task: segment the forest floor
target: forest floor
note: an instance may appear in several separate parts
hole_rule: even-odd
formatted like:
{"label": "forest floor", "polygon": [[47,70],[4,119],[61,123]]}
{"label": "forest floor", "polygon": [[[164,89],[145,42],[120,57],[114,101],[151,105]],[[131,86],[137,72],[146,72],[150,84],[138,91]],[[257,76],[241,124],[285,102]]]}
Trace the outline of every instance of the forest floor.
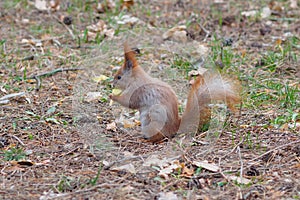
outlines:
{"label": "forest floor", "polygon": [[[43,0],[2,0],[0,4],[0,167],[0,199],[203,199],[300,199],[300,20],[300,4],[293,0],[262,1],[216,0],[212,1],[180,0],[149,1],[141,0],[107,0],[100,3],[96,1],[52,1],[45,4]],[[241,85],[242,104],[237,106],[237,113],[228,114],[223,105],[215,106],[211,127],[202,133],[178,135],[173,139],[156,144],[147,143],[141,138],[137,112],[126,109],[109,100],[108,95],[113,91],[110,82],[114,73],[123,63],[123,44],[125,40],[139,51],[138,61],[151,75],[171,84],[178,96],[181,111],[189,88],[188,73],[199,68],[212,68],[224,76],[237,78]]]}

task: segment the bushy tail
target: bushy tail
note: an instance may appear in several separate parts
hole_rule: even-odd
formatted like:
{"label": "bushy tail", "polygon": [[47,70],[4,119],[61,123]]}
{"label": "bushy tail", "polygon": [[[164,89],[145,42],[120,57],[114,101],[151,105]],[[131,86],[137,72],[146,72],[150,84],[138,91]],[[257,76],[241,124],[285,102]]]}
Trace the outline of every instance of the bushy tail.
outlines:
{"label": "bushy tail", "polygon": [[188,96],[188,99],[185,111],[182,117],[180,126],[179,133],[193,132],[197,131],[210,121],[211,113],[209,105],[213,101],[222,101],[227,104],[228,108],[234,111],[235,109],[234,105],[240,102],[239,89],[240,88],[239,84],[232,81],[228,79],[223,79],[219,74],[212,72],[207,72],[203,75],[198,75],[194,82]]}

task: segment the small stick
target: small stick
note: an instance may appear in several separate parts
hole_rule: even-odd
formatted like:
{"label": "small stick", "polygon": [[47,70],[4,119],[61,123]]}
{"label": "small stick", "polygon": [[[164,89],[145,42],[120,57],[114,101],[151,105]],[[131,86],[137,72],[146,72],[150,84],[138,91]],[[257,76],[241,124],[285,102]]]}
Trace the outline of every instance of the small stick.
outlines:
{"label": "small stick", "polygon": [[17,136],[9,134],[7,135],[14,138],[23,146],[25,146],[25,144],[21,141],[22,140],[17,137]]}
{"label": "small stick", "polygon": [[18,93],[14,93],[10,94],[0,97],[0,101],[5,100],[7,100],[14,97],[23,96],[25,95],[25,92],[20,92]]}
{"label": "small stick", "polygon": [[241,153],[240,148],[238,145],[237,150],[240,161],[241,166],[240,169],[240,178],[242,182],[243,180],[243,163]]}
{"label": "small stick", "polygon": [[204,27],[201,23],[198,23],[198,24],[202,30],[206,33],[205,37],[203,41],[205,42],[210,34],[210,33],[211,32],[204,28]]}
{"label": "small stick", "polygon": [[38,92],[39,88],[40,90],[41,84],[40,78],[42,77],[46,77],[51,76],[59,72],[72,71],[84,70],[82,69],[84,68],[60,68],[53,70],[53,71],[41,73],[41,74],[34,75],[26,79],[35,79],[37,81],[36,85],[36,89]]}
{"label": "small stick", "polygon": [[52,71],[46,72],[40,74],[34,75],[26,79],[36,79],[40,77],[46,77],[51,76],[59,72],[63,72],[72,71],[85,70],[82,68],[59,68]]}
{"label": "small stick", "polygon": [[273,149],[268,151],[257,157],[250,160],[249,162],[253,162],[253,161],[258,159],[278,149],[280,149],[286,147],[293,144],[300,143],[300,140],[296,140],[296,141],[291,142],[277,147]]}

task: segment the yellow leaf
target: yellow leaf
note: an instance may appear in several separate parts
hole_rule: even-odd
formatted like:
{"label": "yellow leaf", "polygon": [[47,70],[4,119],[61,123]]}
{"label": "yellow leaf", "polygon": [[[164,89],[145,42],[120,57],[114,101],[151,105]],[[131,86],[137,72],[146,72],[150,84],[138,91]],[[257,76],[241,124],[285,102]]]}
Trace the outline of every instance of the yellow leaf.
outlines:
{"label": "yellow leaf", "polygon": [[113,95],[120,95],[122,92],[122,90],[118,89],[113,89],[112,92]]}
{"label": "yellow leaf", "polygon": [[96,83],[107,80],[108,79],[110,78],[104,75],[99,75],[101,76],[95,77],[94,76],[93,81],[98,82]]}

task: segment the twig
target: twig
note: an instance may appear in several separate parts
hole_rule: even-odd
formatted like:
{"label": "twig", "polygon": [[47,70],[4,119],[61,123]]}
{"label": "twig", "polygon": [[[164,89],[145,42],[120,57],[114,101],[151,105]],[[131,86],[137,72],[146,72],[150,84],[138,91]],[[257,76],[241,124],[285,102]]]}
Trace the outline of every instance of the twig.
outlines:
{"label": "twig", "polygon": [[63,72],[72,71],[85,70],[82,68],[59,68],[52,71],[46,72],[40,74],[34,75],[26,79],[35,79],[40,77],[44,77],[51,76],[59,72]]}
{"label": "twig", "polygon": [[25,144],[21,141],[22,140],[17,137],[17,136],[9,134],[7,135],[14,138],[23,146],[25,146]]}
{"label": "twig", "polygon": [[[241,166],[240,169],[240,179],[242,183],[243,181],[243,163],[241,153],[240,148],[238,145],[237,150],[240,161]],[[241,196],[242,198],[242,195]]]}
{"label": "twig", "polygon": [[105,171],[106,170],[109,170],[112,166],[118,163],[122,163],[129,160],[134,160],[140,158],[140,159],[145,157],[147,156],[130,156],[132,157],[127,157],[113,162],[106,166],[104,166]]}
{"label": "twig", "polygon": [[68,155],[78,150],[80,147],[77,147],[65,153],[58,156],[59,157],[63,157]]}
{"label": "twig", "polygon": [[230,154],[235,151],[236,148],[240,146],[240,143],[241,145],[244,141],[244,137],[242,140],[243,141],[241,141],[236,145],[234,147],[230,152],[219,158],[219,168],[221,164],[221,159],[225,158],[226,157]]}
{"label": "twig", "polygon": [[40,89],[41,85],[40,77],[46,77],[51,76],[59,72],[76,71],[81,70],[85,70],[82,68],[60,68],[53,70],[53,71],[41,73],[41,74],[34,75],[26,79],[35,79],[37,81],[36,86],[36,90],[38,91]]}
{"label": "twig", "polygon": [[[252,162],[270,153],[278,149],[279,149],[289,146],[293,144],[300,143],[300,140],[296,140],[296,141],[291,142],[277,147],[264,153],[261,155],[252,159],[249,161],[247,162]],[[247,166],[247,168],[251,166],[253,166],[251,165],[249,166]]]}
{"label": "twig", "polygon": [[173,181],[166,185],[161,189],[163,191],[174,185],[178,184],[180,181],[180,179],[176,180],[174,183]]}
{"label": "twig", "polygon": [[0,97],[0,101],[9,99],[15,97],[20,96],[24,96],[25,94],[25,92],[20,92],[18,93],[14,93],[10,94]]}
{"label": "twig", "polygon": [[198,23],[198,24],[202,30],[206,33],[205,37],[203,41],[205,42],[210,34],[210,33],[211,32],[204,28],[204,27],[201,23]]}

